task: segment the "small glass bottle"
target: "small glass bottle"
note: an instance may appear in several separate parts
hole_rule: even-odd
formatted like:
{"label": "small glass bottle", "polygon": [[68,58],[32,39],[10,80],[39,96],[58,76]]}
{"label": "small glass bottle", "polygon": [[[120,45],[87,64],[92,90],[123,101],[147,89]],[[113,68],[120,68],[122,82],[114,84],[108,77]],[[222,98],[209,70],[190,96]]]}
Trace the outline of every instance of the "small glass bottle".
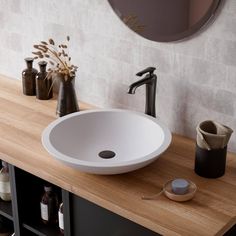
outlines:
{"label": "small glass bottle", "polygon": [[36,75],[38,72],[37,70],[33,68],[33,61],[34,59],[30,57],[26,58],[25,59],[27,67],[26,69],[22,71],[22,80],[23,92],[25,95],[32,96],[36,95],[36,86],[35,79]]}
{"label": "small glass bottle", "polygon": [[64,236],[64,222],[63,207],[63,203],[61,203],[59,207],[58,214],[58,218],[60,231]]}
{"label": "small glass bottle", "polygon": [[58,207],[59,205],[57,195],[52,191],[52,187],[50,186],[44,186],[44,191],[45,191],[44,195],[43,195],[40,203],[41,211],[41,218],[44,224],[56,224],[58,221]]}
{"label": "small glass bottle", "polygon": [[6,162],[2,161],[2,169],[0,171],[0,198],[4,201],[10,201],[11,199],[10,181],[9,172],[8,164]]}
{"label": "small glass bottle", "polygon": [[52,98],[53,94],[52,83],[52,78],[50,77],[48,77],[48,73],[46,71],[47,62],[45,61],[41,61],[37,64],[39,64],[40,71],[39,72],[36,76],[36,98],[42,100],[47,100],[51,98]]}

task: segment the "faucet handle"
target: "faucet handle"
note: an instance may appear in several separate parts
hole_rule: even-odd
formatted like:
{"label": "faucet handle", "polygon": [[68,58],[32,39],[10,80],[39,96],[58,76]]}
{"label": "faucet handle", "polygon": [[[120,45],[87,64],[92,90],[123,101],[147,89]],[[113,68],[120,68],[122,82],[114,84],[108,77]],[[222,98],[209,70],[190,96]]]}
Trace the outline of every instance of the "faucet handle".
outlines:
{"label": "faucet handle", "polygon": [[150,76],[154,74],[152,73],[157,69],[154,67],[149,67],[141,71],[136,74],[137,76],[141,76],[147,73],[150,73]]}

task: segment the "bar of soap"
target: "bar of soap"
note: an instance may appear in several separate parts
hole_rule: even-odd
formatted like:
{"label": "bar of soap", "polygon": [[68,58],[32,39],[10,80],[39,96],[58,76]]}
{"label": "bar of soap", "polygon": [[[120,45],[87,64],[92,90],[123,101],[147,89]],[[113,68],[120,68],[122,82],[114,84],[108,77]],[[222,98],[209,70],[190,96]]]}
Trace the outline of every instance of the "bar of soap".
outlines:
{"label": "bar of soap", "polygon": [[186,194],[188,192],[189,186],[189,182],[187,180],[183,179],[176,179],[172,181],[171,184],[172,189],[173,193],[180,195]]}

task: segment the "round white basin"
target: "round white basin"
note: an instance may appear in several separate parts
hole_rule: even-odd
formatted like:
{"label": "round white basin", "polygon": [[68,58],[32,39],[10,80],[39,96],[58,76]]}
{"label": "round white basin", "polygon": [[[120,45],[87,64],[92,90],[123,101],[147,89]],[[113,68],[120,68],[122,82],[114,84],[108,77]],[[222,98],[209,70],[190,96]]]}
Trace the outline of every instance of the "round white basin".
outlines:
{"label": "round white basin", "polygon": [[97,174],[119,174],[135,170],[145,166],[157,159],[167,148],[171,141],[171,134],[168,128],[159,120],[150,116],[140,113],[126,110],[112,109],[107,110],[92,110],[73,113],[65,116],[54,121],[43,131],[42,138],[42,142],[44,147],[52,156],[61,161],[82,171]]}

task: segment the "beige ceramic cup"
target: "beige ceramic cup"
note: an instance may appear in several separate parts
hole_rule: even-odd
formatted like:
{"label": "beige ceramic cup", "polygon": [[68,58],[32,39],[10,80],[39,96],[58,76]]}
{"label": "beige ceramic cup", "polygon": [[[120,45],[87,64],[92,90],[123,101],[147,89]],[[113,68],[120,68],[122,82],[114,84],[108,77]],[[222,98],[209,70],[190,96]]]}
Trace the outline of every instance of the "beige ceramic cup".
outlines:
{"label": "beige ceramic cup", "polygon": [[202,145],[198,145],[201,146],[206,146],[208,150],[211,149],[217,149],[224,148],[227,144],[233,131],[233,130],[228,127],[216,122],[209,120],[201,122],[198,126],[197,129],[197,131],[201,134],[203,139],[202,141]]}

